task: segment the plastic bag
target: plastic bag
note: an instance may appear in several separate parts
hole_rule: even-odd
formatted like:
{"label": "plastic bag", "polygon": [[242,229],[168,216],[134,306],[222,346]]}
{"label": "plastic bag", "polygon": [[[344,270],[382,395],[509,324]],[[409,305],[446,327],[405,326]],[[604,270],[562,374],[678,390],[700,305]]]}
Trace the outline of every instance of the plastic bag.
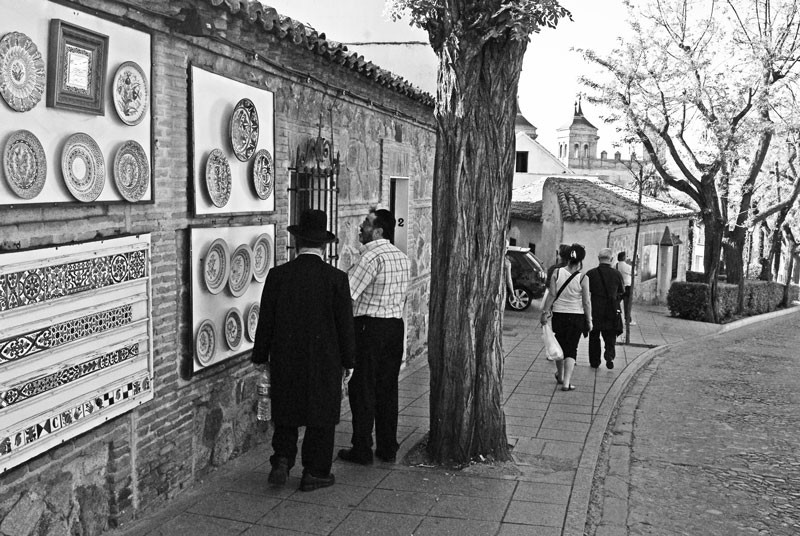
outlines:
{"label": "plastic bag", "polygon": [[556,339],[550,323],[542,325],[542,337],[544,344],[545,354],[547,361],[563,360],[564,356],[562,348]]}

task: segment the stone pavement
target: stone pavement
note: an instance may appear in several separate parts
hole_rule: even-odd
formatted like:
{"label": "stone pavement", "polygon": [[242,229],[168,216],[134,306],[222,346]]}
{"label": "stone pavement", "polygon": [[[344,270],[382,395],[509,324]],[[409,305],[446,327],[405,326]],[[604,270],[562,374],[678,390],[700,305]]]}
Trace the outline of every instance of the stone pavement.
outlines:
{"label": "stone pavement", "polygon": [[727,333],[673,346],[645,365],[620,399],[618,409],[604,440],[591,503],[588,534],[592,536],[694,534],[727,536],[735,534],[774,535],[800,535],[800,412],[800,351],[800,308],[761,316],[758,323],[739,322],[738,329]]}
{"label": "stone pavement", "polygon": [[[336,486],[306,493],[297,491],[300,471],[295,467],[285,488],[271,489],[267,484],[269,445],[260,446],[223,466],[165,507],[111,533],[128,536],[151,535],[338,535],[361,534],[388,535],[570,535],[583,534],[589,508],[592,483],[607,427],[621,393],[638,369],[660,350],[648,348],[707,336],[720,330],[718,326],[669,318],[666,308],[635,304],[631,345],[618,346],[615,370],[589,368],[586,338],[580,341],[578,363],[573,381],[578,390],[562,393],[553,379],[555,366],[544,358],[538,322],[539,301],[524,313],[506,311],[504,333],[505,369],[503,382],[508,439],[513,446],[514,464],[475,464],[459,472],[433,467],[378,463],[367,468],[335,461],[333,470],[337,479]],[[427,363],[422,360],[402,370],[400,383],[399,460],[423,438],[428,429],[429,376]],[[350,424],[348,411],[337,429],[337,448],[349,446]]]}

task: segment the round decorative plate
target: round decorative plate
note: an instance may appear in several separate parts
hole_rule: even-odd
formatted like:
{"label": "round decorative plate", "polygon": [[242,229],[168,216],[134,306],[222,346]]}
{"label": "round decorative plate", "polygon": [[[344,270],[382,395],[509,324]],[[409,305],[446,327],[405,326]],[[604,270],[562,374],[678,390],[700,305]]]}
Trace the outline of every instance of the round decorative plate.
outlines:
{"label": "round decorative plate", "polygon": [[233,152],[237,159],[244,162],[250,159],[255,152],[259,137],[259,122],[257,110],[253,102],[249,99],[243,98],[236,105],[230,119],[230,136]]}
{"label": "round decorative plate", "polygon": [[113,167],[115,183],[119,192],[126,201],[135,202],[143,198],[150,182],[150,168],[146,153],[141,145],[137,141],[130,140],[123,143],[116,153]]}
{"label": "round decorative plate", "polygon": [[265,233],[258,236],[252,247],[253,255],[253,276],[256,281],[260,282],[264,282],[268,272],[272,265],[272,255],[273,249],[271,236]]}
{"label": "round decorative plate", "polygon": [[265,149],[261,149],[255,153],[252,169],[252,178],[254,187],[257,195],[260,199],[265,200],[269,198],[273,191],[274,171],[273,159],[270,153]]}
{"label": "round decorative plate", "polygon": [[203,262],[203,276],[206,286],[211,294],[219,294],[228,282],[231,267],[230,262],[230,254],[228,244],[222,239],[215,239],[207,250]]}
{"label": "round decorative plate", "polygon": [[244,328],[241,313],[235,308],[231,308],[226,314],[224,322],[224,334],[225,340],[230,350],[235,350],[241,345],[244,334]]}
{"label": "round decorative plate", "polygon": [[244,294],[253,276],[253,253],[249,245],[243,244],[235,249],[231,257],[231,264],[230,275],[228,281],[228,287],[231,293],[235,297],[239,297]]}
{"label": "round decorative plate", "polygon": [[104,158],[97,143],[88,135],[84,133],[76,133],[68,138],[62,151],[61,167],[64,179],[68,189],[75,198],[83,202],[92,202],[100,196],[105,184],[105,167]]}
{"label": "round decorative plate", "polygon": [[254,343],[257,329],[260,310],[260,306],[258,303],[254,303],[247,309],[245,337],[251,342]]}
{"label": "round decorative plate", "polygon": [[200,325],[196,334],[195,343],[195,354],[199,363],[204,366],[208,365],[212,360],[214,356],[216,348],[217,335],[215,327],[211,320],[205,319]]}
{"label": "round decorative plate", "polygon": [[137,125],[143,120],[148,108],[149,94],[149,89],[145,73],[137,63],[128,61],[121,64],[116,71],[112,84],[113,100],[116,111],[121,120],[128,125]]}
{"label": "round decorative plate", "polygon": [[10,32],[0,39],[0,94],[12,109],[22,112],[32,109],[41,99],[45,85],[45,65],[43,59],[36,46],[27,35],[19,32]]}
{"label": "round decorative plate", "polygon": [[19,130],[12,133],[7,140],[3,154],[3,168],[7,183],[15,194],[24,199],[33,199],[43,190],[46,178],[46,157],[42,146],[37,137],[27,130]]}
{"label": "round decorative plate", "polygon": [[207,189],[212,203],[217,207],[224,207],[230,198],[232,185],[231,170],[228,160],[220,149],[214,149],[210,154],[206,163],[206,173],[205,177]]}

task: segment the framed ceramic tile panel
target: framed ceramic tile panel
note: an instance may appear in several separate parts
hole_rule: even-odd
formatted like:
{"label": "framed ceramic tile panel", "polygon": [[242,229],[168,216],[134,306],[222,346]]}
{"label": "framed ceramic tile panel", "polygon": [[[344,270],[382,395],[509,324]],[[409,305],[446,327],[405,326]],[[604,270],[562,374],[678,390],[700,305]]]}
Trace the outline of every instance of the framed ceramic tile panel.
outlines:
{"label": "framed ceramic tile panel", "polygon": [[[248,312],[252,316],[252,308],[259,305],[266,275],[275,262],[275,224],[227,227],[195,227],[191,229],[191,272],[192,342],[194,350],[194,372],[252,349],[253,324],[248,334]],[[241,321],[240,326],[233,310],[237,311]],[[246,266],[248,254],[250,258],[250,267]]]}
{"label": "framed ceramic tile panel", "polygon": [[61,19],[51,19],[48,48],[47,107],[62,108],[97,115],[105,115],[104,103],[109,37],[86,28],[72,24]]}
{"label": "framed ceramic tile panel", "polygon": [[152,329],[150,271],[150,234],[63,246],[0,254],[0,474],[49,449],[153,398]]}
{"label": "framed ceramic tile panel", "polygon": [[[30,39],[47,64],[50,60],[48,49],[50,20],[57,19],[108,37],[107,59],[102,116],[61,108],[47,107],[44,96],[27,111],[18,112],[0,98],[0,161],[4,160],[7,142],[20,138],[19,131],[26,131],[38,140],[42,150],[28,150],[25,155],[12,157],[12,172],[22,176],[8,177],[4,165],[0,164],[0,206],[43,205],[82,203],[69,191],[62,172],[62,153],[68,139],[75,133],[85,133],[96,142],[104,161],[105,173],[101,191],[92,204],[115,203],[147,203],[153,201],[152,118],[149,103],[139,103],[135,110],[135,120],[123,121],[116,109],[113,82],[116,72],[124,65],[136,64],[144,75],[148,102],[151,91],[151,35],[47,0],[27,0],[23,10],[15,0],[0,0],[0,36],[19,31]],[[10,181],[26,183],[25,177],[35,177],[27,169],[31,161],[45,166],[44,183],[29,195],[10,185]],[[119,166],[121,181],[118,187],[114,174],[115,156],[122,151]],[[146,167],[150,176],[136,175]],[[37,147],[33,141],[28,147]],[[25,133],[26,140],[33,139]]]}
{"label": "framed ceramic tile panel", "polygon": [[[274,162],[274,96],[272,92],[229,79],[191,65],[190,70],[192,141],[192,169],[195,216],[267,212],[275,211],[274,192],[275,171]],[[250,156],[243,162],[235,154],[241,154],[237,134],[244,130],[238,127],[240,120],[253,121],[253,117],[245,114],[244,110],[251,109],[249,102],[238,105],[244,99],[249,100],[257,115],[258,127],[258,140],[245,154]],[[264,177],[271,173],[271,194],[262,199],[254,183],[254,175]],[[264,150],[269,154],[269,158],[263,158]],[[207,183],[207,169],[211,179]]]}

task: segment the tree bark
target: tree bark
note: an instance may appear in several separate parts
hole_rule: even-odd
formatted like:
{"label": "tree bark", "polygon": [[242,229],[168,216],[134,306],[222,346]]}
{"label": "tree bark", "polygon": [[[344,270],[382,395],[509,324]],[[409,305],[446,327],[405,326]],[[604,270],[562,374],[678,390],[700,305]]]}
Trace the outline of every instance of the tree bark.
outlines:
{"label": "tree bark", "polygon": [[710,299],[706,311],[707,321],[715,323],[719,322],[718,303],[718,279],[720,264],[720,256],[722,248],[722,239],[724,232],[724,222],[722,218],[711,213],[711,211],[703,210],[702,215],[705,236],[704,255],[704,268],[705,282],[710,286]]}
{"label": "tree bark", "polygon": [[429,453],[435,462],[463,464],[480,455],[508,461],[509,455],[502,402],[503,351],[502,346],[503,298],[503,262],[515,159],[514,123],[519,75],[527,42],[493,39],[478,45],[462,38],[446,42],[439,51],[439,94],[436,113],[438,129],[434,176],[430,318],[428,341],[428,359],[431,373]]}

